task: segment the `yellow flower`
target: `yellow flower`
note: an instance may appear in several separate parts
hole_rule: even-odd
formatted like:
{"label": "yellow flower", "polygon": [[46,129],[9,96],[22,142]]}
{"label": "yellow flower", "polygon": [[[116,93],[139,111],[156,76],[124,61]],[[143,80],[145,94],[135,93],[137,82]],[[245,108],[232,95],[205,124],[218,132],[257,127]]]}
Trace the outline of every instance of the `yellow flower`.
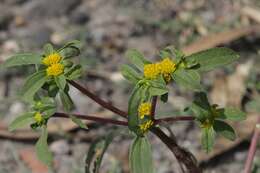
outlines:
{"label": "yellow flower", "polygon": [[213,124],[213,120],[210,120],[209,119],[205,120],[201,125],[200,124],[201,128],[205,128],[210,129],[208,128],[212,127]]}
{"label": "yellow flower", "polygon": [[144,133],[145,133],[153,126],[154,122],[151,120],[149,120],[144,123],[140,125],[139,124],[140,130]]}
{"label": "yellow flower", "polygon": [[65,66],[59,63],[56,64],[52,64],[52,65],[48,67],[46,71],[47,71],[47,76],[57,76],[63,73],[64,67]]}
{"label": "yellow flower", "polygon": [[151,103],[147,102],[144,103],[140,104],[138,108],[138,115],[139,115],[141,119],[143,119],[145,115],[150,115],[151,113],[151,106],[152,108]]}
{"label": "yellow flower", "polygon": [[169,74],[175,71],[176,67],[176,65],[170,58],[167,58],[163,59],[160,63],[160,72],[163,74]]}
{"label": "yellow flower", "polygon": [[40,112],[36,112],[34,116],[34,121],[35,119],[36,123],[40,124],[43,120],[42,114]]}
{"label": "yellow flower", "polygon": [[144,65],[144,77],[148,79],[155,79],[160,73],[160,72],[156,64],[148,64]]}
{"label": "yellow flower", "polygon": [[42,62],[44,64],[47,66],[48,66],[59,63],[61,61],[62,57],[61,58],[60,54],[56,53],[52,53],[54,54],[51,54],[44,58]]}

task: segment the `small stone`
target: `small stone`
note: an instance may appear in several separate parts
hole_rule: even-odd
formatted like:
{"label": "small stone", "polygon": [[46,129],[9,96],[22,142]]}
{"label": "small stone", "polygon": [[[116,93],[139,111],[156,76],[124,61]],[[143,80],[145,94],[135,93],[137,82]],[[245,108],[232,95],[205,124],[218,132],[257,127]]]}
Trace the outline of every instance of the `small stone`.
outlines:
{"label": "small stone", "polygon": [[60,140],[53,142],[50,146],[50,150],[57,155],[65,155],[69,153],[70,152],[70,148],[69,145],[66,140]]}

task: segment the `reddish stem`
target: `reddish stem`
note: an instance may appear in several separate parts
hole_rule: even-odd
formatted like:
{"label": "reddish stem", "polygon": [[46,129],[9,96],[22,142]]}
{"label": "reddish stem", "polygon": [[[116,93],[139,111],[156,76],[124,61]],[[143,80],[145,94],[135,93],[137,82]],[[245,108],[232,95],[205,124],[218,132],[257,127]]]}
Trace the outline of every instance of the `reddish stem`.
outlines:
{"label": "reddish stem", "polygon": [[[248,154],[245,165],[244,173],[250,173],[251,171],[252,166],[253,162],[257,147],[257,144],[259,139],[260,133],[260,129],[256,127],[255,126],[253,137],[252,135],[250,147],[248,153]],[[260,124],[260,117],[259,115],[257,122],[257,124]]]}
{"label": "reddish stem", "polygon": [[177,117],[169,117],[158,119],[155,120],[155,124],[157,124],[165,122],[169,123],[169,122],[184,121],[191,121],[195,120],[195,117],[189,116],[181,116]]}
{"label": "reddish stem", "polygon": [[57,112],[52,116],[55,117],[70,118],[69,114],[70,115],[72,115],[80,119],[88,120],[93,121],[99,122],[102,123],[108,123],[118,125],[124,126],[128,126],[128,123],[124,121],[115,120],[111,119],[98,117],[94,116],[87,115],[77,114],[70,114],[59,112]]}
{"label": "reddish stem", "polygon": [[68,82],[73,86],[83,93],[84,94],[103,107],[125,118],[129,115],[127,113],[117,108],[110,103],[105,101],[104,100],[100,98],[96,95],[88,90],[87,88],[82,86],[74,81],[69,80]]}
{"label": "reddish stem", "polygon": [[157,101],[157,96],[154,96],[152,99],[152,104],[151,113],[151,117],[153,121],[155,118],[155,113]]}

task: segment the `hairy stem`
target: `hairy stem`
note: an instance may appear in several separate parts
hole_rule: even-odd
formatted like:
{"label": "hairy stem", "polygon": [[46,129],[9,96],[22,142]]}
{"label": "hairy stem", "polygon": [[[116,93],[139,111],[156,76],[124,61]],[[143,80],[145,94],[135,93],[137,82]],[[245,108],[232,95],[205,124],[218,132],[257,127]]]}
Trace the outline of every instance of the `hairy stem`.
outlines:
{"label": "hairy stem", "polygon": [[127,113],[117,108],[110,103],[105,101],[104,100],[100,98],[96,95],[88,90],[87,88],[82,86],[74,81],[69,81],[71,80],[67,81],[73,86],[83,93],[84,94],[100,105],[105,108],[123,117],[127,117]]}
{"label": "hairy stem", "polygon": [[183,163],[187,169],[189,173],[200,173],[202,172],[199,167],[198,167],[194,158],[191,153],[190,153],[184,149],[179,146],[175,140],[167,136],[160,128],[155,127],[150,130],[157,136],[157,137],[161,139],[161,140],[172,152],[180,163]]}
{"label": "hairy stem", "polygon": [[[260,129],[256,127],[254,130],[254,133],[251,139],[251,142],[250,147],[248,153],[248,154],[245,165],[244,173],[250,173],[251,171],[253,162],[257,147],[257,144],[259,139],[260,133]],[[258,117],[257,124],[260,124],[260,117]]]}
{"label": "hairy stem", "polygon": [[87,115],[77,114],[73,114],[75,113],[70,114],[60,112],[56,112],[53,116],[53,117],[70,118],[69,114],[76,117],[80,119],[93,121],[106,124],[111,124],[124,126],[128,126],[128,123],[126,121],[122,121],[111,119],[98,117],[94,116]]}

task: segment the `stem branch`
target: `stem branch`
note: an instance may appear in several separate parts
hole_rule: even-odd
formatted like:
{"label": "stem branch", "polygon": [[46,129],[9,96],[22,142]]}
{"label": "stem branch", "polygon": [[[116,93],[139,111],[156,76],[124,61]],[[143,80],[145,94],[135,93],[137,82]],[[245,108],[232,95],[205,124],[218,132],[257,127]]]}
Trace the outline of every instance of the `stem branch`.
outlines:
{"label": "stem branch", "polygon": [[68,82],[73,86],[83,93],[84,94],[103,107],[123,117],[127,117],[127,113],[117,108],[110,103],[105,101],[104,100],[100,98],[96,95],[88,90],[87,88],[82,86],[74,81],[70,80]]}
{"label": "stem branch", "polygon": [[68,115],[72,115],[80,119],[94,121],[101,123],[105,123],[104,124],[108,123],[118,125],[124,126],[128,126],[128,123],[124,121],[121,121],[112,119],[104,118],[93,116],[88,115],[76,114],[70,114],[60,112],[56,112],[53,116],[53,117],[70,118],[70,116]]}
{"label": "stem branch", "polygon": [[[260,129],[256,127],[255,126],[253,137],[252,135],[250,147],[248,153],[248,154],[245,165],[244,173],[250,173],[251,171],[252,166],[254,158],[256,152],[257,144],[260,134]],[[259,115],[257,122],[257,124],[260,124],[260,117]]]}
{"label": "stem branch", "polygon": [[170,122],[183,121],[191,121],[195,120],[195,117],[191,116],[180,116],[178,117],[169,117],[157,119],[155,120],[155,124],[161,124],[159,123],[168,122],[166,123]]}

